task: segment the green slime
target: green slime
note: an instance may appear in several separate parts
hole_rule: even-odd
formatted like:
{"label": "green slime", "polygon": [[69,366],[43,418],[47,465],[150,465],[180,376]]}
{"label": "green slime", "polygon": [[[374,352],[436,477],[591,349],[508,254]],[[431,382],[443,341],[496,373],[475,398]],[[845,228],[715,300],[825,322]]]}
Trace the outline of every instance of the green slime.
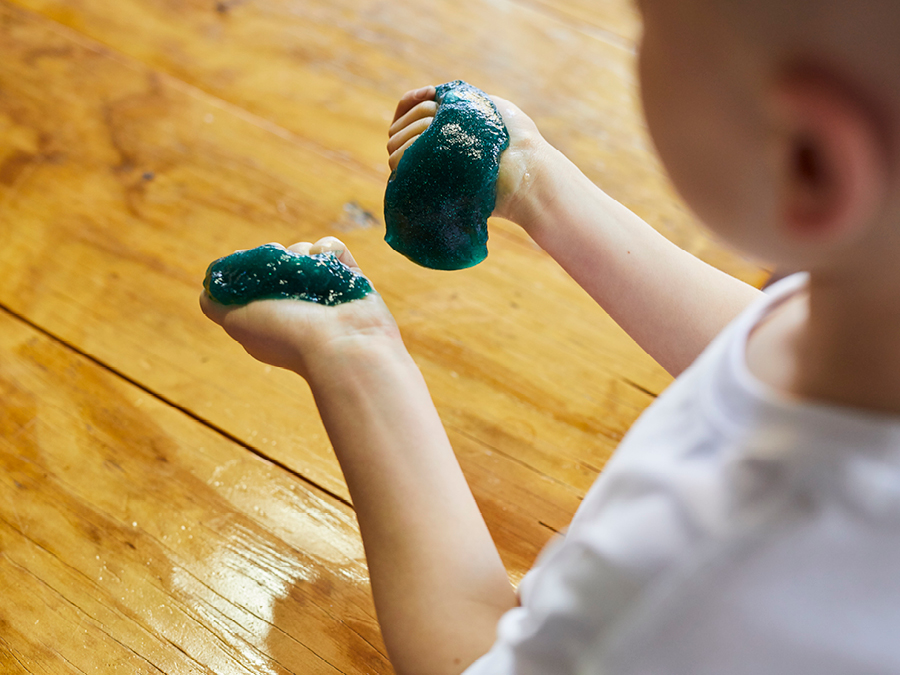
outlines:
{"label": "green slime", "polygon": [[495,105],[484,92],[460,80],[437,86],[436,100],[438,107],[432,123],[404,153],[398,166],[389,179],[385,195],[386,242],[393,248],[417,264],[434,269],[453,270],[474,266],[487,256],[487,220],[495,207],[500,155],[509,146],[509,134]]}
{"label": "green slime", "polygon": [[331,306],[362,298],[374,290],[367,279],[349,268],[330,252],[307,256],[270,244],[249,250],[241,251],[216,260],[208,267],[204,281],[204,287],[211,298],[223,305],[240,305],[263,299],[297,299]]}

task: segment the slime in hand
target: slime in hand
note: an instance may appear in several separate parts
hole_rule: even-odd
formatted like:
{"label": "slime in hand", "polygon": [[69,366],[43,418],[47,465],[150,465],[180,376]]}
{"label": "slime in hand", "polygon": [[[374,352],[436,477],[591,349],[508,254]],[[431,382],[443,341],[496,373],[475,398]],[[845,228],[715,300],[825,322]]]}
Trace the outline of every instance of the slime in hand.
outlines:
{"label": "slime in hand", "polygon": [[509,146],[509,134],[495,105],[484,92],[461,80],[437,86],[435,99],[438,105],[433,121],[415,142],[407,148],[388,182],[385,197],[386,242],[393,248],[418,264],[435,269],[452,270],[472,267],[487,257],[487,220],[495,206],[500,155]]}
{"label": "slime in hand", "polygon": [[307,256],[270,244],[249,250],[240,251],[215,261],[208,267],[204,281],[204,287],[211,298],[222,305],[239,305],[262,299],[298,299],[331,306],[362,298],[374,290],[367,279],[349,268],[330,252]]}

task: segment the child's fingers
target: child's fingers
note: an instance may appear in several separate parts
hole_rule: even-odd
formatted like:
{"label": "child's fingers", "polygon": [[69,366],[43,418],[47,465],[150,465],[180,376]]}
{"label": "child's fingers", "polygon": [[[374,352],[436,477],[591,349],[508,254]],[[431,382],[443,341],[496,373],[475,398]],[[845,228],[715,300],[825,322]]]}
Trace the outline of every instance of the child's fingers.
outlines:
{"label": "child's fingers", "polygon": [[337,254],[340,261],[355,271],[360,271],[359,266],[345,244],[337,238],[331,236],[327,236],[319,240],[312,245],[309,250],[309,255],[313,255],[326,252],[333,252]]}
{"label": "child's fingers", "polygon": [[227,311],[226,307],[213,300],[204,289],[201,293],[199,301],[201,309],[206,316],[217,324],[221,325],[223,320],[224,315]]}
{"label": "child's fingers", "polygon": [[[422,89],[408,92],[401,101],[393,123],[389,129],[389,140],[387,146],[389,154],[389,165],[392,171],[396,169],[404,152],[428,127],[432,122],[437,109],[437,103],[433,100],[435,93],[434,87],[427,87]],[[426,101],[420,98],[426,96]]]}
{"label": "child's fingers", "polygon": [[287,249],[293,252],[303,255],[310,255],[310,248],[314,245],[309,242],[298,242],[287,247]]}
{"label": "child's fingers", "polygon": [[416,121],[425,118],[433,118],[437,110],[437,104],[433,99],[419,103],[391,125],[388,132],[389,136],[393,136]]}
{"label": "child's fingers", "polygon": [[391,154],[388,161],[391,171],[395,171],[403,154],[406,150],[418,137],[414,137],[409,140],[402,146]]}
{"label": "child's fingers", "polygon": [[288,250],[304,255],[314,255],[327,252],[332,252],[337,254],[338,259],[349,267],[358,270],[358,265],[344,243],[338,239],[332,236],[326,236],[314,243],[306,242],[298,242],[288,247]]}
{"label": "child's fingers", "polygon": [[426,130],[432,121],[434,117],[425,117],[414,122],[399,131],[391,137],[387,145],[387,149],[390,155],[404,145],[410,140],[414,140]]}
{"label": "child's fingers", "polygon": [[437,90],[432,86],[427,86],[422,88],[406,92],[400,100],[397,107],[391,124],[399,119],[419,103],[426,100],[433,100]]}

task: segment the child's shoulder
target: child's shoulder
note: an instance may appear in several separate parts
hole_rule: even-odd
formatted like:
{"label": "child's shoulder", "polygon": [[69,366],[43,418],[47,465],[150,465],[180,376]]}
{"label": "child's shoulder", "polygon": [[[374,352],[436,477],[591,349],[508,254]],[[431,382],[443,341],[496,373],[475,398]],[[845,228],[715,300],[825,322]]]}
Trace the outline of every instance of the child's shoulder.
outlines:
{"label": "child's shoulder", "polygon": [[688,370],[671,385],[632,427],[584,500],[570,527],[568,540],[592,546],[601,532],[615,559],[628,560],[647,580],[666,569],[674,568],[722,543],[741,540],[752,527],[756,536],[779,529],[783,523],[800,524],[820,510],[844,510],[850,523],[850,511],[871,500],[896,510],[900,519],[900,418],[796,400],[776,393],[751,376],[744,359],[748,335],[770,310],[804,288],[804,274],[783,281],[729,325]]}

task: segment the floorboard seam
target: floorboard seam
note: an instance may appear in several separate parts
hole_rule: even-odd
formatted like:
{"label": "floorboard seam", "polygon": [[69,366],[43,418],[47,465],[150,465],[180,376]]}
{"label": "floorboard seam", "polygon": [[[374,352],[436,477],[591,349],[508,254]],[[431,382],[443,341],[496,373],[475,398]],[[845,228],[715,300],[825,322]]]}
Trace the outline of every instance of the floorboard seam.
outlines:
{"label": "floorboard seam", "polygon": [[0,646],[6,645],[5,651],[21,666],[24,672],[30,674],[34,672],[28,668],[16,654],[12,647],[0,635]]}
{"label": "floorboard seam", "polygon": [[538,524],[550,530],[556,534],[561,534],[559,529],[556,528],[541,520],[540,521],[539,519]]}
{"label": "floorboard seam", "polygon": [[259,458],[270,463],[355,511],[350,501],[305,476],[278,460],[271,457],[230,432],[209,421],[182,405],[166,397],[134,379],[121,371],[79,348],[0,302],[0,310],[77,354],[85,358],[97,366],[132,385],[161,402],[181,412],[190,418],[243,448]]}
{"label": "floorboard seam", "polygon": [[448,423],[444,425],[447,430],[456,432],[473,442],[493,452],[536,473],[540,476],[558,485],[567,490],[573,492],[577,497],[580,493],[576,487],[562,480],[548,474],[535,467],[521,459],[502,450],[496,446],[451,423]]}
{"label": "floorboard seam", "polygon": [[658,398],[658,394],[653,392],[646,388],[625,377],[621,377],[622,381],[641,392],[653,398],[654,399]]}
{"label": "floorboard seam", "polygon": [[[145,534],[161,548],[166,550],[173,561],[197,583],[224,602],[250,615],[282,633],[320,659],[340,672],[338,668],[329,662],[310,647],[245,606],[228,598],[205,582],[182,563],[176,552],[169,548],[161,541],[149,534]],[[6,559],[13,565],[22,570],[94,621],[95,627],[111,639],[137,655],[162,673],[163,671],[145,657],[123,643],[104,629],[102,624],[90,614],[56,588],[21,565],[7,555]],[[145,632],[168,644],[185,656],[190,661],[202,669],[203,664],[186,651],[184,647],[175,642],[168,636],[145,624],[140,617],[129,616],[111,605],[107,608],[124,616]],[[207,626],[202,616],[192,607],[177,600],[173,595],[179,609],[192,620],[205,627],[223,649],[223,653],[240,666],[244,666],[231,652],[231,644],[218,633]],[[16,527],[0,515],[0,521],[20,536],[55,559],[72,573],[83,578],[92,585],[95,581],[77,568],[70,565],[56,553],[31,537],[20,528]],[[274,657],[258,647],[237,632],[232,630],[232,635],[247,645],[256,653],[283,667],[288,672],[292,672]],[[239,626],[236,620],[205,600],[201,600],[208,610],[216,613],[223,622]]]}

